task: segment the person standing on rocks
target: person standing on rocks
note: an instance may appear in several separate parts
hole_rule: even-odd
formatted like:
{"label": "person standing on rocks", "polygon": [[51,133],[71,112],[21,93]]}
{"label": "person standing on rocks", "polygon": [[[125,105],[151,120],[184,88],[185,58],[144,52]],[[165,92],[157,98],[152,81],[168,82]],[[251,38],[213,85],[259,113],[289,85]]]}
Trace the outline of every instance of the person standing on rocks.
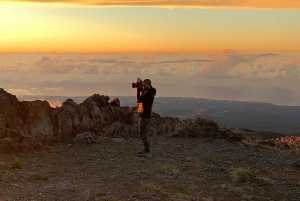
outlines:
{"label": "person standing on rocks", "polygon": [[152,108],[154,100],[154,96],[156,95],[156,89],[152,87],[151,82],[151,80],[147,79],[145,79],[142,83],[141,87],[137,87],[136,90],[136,99],[137,103],[139,103],[138,107],[139,119],[138,118],[139,126],[139,133],[145,149],[141,152],[139,152],[139,156],[144,157],[152,157],[152,154],[150,150],[150,144],[148,138],[148,128],[151,121],[152,113]]}

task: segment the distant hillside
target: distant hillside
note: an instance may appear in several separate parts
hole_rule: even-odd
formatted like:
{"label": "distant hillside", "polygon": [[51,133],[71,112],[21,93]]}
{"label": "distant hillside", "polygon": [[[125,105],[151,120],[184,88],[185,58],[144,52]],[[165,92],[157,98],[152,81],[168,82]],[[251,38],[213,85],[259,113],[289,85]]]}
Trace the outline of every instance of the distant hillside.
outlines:
{"label": "distant hillside", "polygon": [[[192,118],[197,114],[205,115],[209,118],[216,121],[221,127],[228,127],[248,129],[258,131],[283,133],[284,134],[295,135],[300,133],[300,107],[292,106],[279,106],[269,103],[248,102],[217,100],[213,100],[198,98],[168,97],[157,97],[154,102],[153,111],[161,115],[166,116],[177,117],[181,119]],[[47,96],[43,96],[46,100],[53,101],[64,101],[68,98],[72,98],[76,103],[80,103],[87,98],[83,96],[77,97]],[[135,97],[134,96],[118,96],[121,102],[121,106],[136,106]],[[41,97],[24,96],[20,96],[19,99],[34,98],[38,99]],[[113,99],[112,95],[110,98]]]}
{"label": "distant hillside", "polygon": [[[284,134],[297,134],[300,130],[300,107],[292,106],[279,106],[269,103],[248,102],[217,100],[213,100],[198,98],[167,97],[159,97],[155,99],[154,111],[162,115],[169,116],[175,116],[181,119],[188,118],[192,118],[197,114],[205,115],[209,118],[216,121],[221,127],[232,127],[248,129],[258,131],[283,133]],[[119,97],[122,105],[135,105],[134,97]]]}

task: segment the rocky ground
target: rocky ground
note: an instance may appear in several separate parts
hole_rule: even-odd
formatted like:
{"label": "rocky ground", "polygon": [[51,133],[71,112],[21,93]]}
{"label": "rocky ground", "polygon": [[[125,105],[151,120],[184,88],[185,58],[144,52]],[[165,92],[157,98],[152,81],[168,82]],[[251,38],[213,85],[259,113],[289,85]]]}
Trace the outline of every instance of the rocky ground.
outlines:
{"label": "rocky ground", "polygon": [[107,138],[101,137],[97,144],[80,144],[64,143],[55,145],[42,151],[26,154],[18,154],[0,155],[0,201],[34,201],[41,200],[45,201],[90,200],[105,200],[109,201],[126,200],[134,201],[141,200],[165,200],[234,201],[249,200],[266,201],[298,201],[300,196],[300,169],[290,165],[300,158],[297,153],[285,150],[266,149],[246,146],[241,143],[234,144],[222,139],[186,138],[155,137],[151,139],[153,158],[144,158],[137,156],[137,152],[142,150],[142,144],[139,139]]}

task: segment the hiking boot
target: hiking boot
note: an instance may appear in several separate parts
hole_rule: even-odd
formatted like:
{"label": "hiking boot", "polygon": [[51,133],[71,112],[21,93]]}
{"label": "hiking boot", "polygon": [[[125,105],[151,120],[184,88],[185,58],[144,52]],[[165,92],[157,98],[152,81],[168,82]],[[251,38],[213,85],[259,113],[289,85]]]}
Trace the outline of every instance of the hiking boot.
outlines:
{"label": "hiking boot", "polygon": [[142,157],[152,157],[152,155],[151,151],[147,152],[148,151],[142,151],[144,152],[139,152],[139,156]]}
{"label": "hiking boot", "polygon": [[137,153],[140,155],[144,153],[144,152],[148,152],[145,150],[142,151]]}

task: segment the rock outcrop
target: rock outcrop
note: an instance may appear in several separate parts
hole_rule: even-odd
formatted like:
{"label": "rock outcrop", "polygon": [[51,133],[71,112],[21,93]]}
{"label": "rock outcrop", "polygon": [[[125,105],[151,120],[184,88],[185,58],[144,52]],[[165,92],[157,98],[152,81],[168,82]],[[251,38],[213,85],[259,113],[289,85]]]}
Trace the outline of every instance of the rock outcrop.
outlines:
{"label": "rock outcrop", "polygon": [[[61,107],[52,108],[47,101],[36,100],[32,101],[19,101],[16,96],[9,93],[0,88],[0,153],[15,152],[28,152],[34,149],[42,150],[45,145],[69,139],[73,139],[74,142],[86,142],[90,143],[97,142],[97,136],[129,138],[127,137],[138,137],[137,115],[130,107],[120,107],[120,100],[116,97],[109,103],[110,98],[104,95],[94,94],[79,104],[70,99],[63,102]],[[178,136],[191,137],[215,137],[228,138],[233,135],[220,130],[217,124],[210,120],[199,123],[199,117],[198,121],[188,120],[181,121],[177,118],[167,117],[163,117],[153,112],[152,124],[149,127],[149,132],[153,135]]]}
{"label": "rock outcrop", "polygon": [[280,138],[263,140],[254,138],[250,138],[248,137],[244,140],[247,144],[248,143],[254,144],[260,147],[270,147],[282,150],[293,150],[297,152],[298,153],[300,149],[300,137],[296,136],[285,136],[287,137],[282,137]]}

